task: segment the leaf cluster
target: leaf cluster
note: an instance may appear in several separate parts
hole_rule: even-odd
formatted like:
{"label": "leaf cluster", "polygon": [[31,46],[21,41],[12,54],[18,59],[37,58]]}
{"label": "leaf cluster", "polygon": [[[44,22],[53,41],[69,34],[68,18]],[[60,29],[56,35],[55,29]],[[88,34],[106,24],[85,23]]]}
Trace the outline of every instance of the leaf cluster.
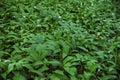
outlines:
{"label": "leaf cluster", "polygon": [[119,66],[120,68],[120,26],[119,28],[120,23],[119,7],[116,5],[118,1],[108,0],[0,0],[0,80],[120,80]]}

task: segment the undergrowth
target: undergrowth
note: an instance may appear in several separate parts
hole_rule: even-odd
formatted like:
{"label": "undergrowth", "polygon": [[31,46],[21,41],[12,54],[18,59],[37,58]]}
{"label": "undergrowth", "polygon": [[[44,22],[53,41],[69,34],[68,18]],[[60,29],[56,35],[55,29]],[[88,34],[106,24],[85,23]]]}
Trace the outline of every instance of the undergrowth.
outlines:
{"label": "undergrowth", "polygon": [[120,23],[119,6],[117,5],[119,1],[105,0],[0,0],[0,80],[119,80],[120,78],[120,53]]}

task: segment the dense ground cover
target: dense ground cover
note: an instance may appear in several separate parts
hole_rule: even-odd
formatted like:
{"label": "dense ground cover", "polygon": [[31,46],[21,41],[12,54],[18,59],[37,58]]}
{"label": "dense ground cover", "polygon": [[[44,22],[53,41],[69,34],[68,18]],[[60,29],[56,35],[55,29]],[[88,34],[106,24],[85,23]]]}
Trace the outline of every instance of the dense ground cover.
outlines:
{"label": "dense ground cover", "polygon": [[0,0],[0,80],[119,80],[120,78],[120,47],[120,19],[118,2],[109,0]]}

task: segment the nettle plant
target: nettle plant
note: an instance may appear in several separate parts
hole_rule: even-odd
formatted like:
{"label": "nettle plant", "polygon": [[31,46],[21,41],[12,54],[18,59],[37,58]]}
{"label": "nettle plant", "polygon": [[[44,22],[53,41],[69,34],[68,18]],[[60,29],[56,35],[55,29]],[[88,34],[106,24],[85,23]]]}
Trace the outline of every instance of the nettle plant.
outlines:
{"label": "nettle plant", "polygon": [[120,26],[119,14],[117,13],[119,8],[114,4],[112,0],[55,0],[1,0],[0,3],[0,80],[58,80],[120,80],[119,66],[120,68],[120,29],[119,24]]}

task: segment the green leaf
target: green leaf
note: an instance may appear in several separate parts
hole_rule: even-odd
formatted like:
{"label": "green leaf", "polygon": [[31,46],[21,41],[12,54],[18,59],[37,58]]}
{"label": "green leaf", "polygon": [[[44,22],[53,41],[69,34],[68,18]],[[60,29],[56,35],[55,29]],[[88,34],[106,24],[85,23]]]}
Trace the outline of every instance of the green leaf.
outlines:
{"label": "green leaf", "polygon": [[88,52],[88,51],[85,47],[79,46],[80,49],[86,52]]}
{"label": "green leaf", "polygon": [[60,40],[59,43],[62,47],[62,58],[64,58],[69,54],[69,50],[70,48],[68,44],[64,41]]}
{"label": "green leaf", "polygon": [[64,67],[65,71],[67,71],[70,75],[74,76],[77,72],[77,69],[73,67]]}
{"label": "green leaf", "polygon": [[54,66],[61,66],[62,65],[59,61],[55,60],[51,60],[53,61],[48,61],[48,63],[53,65]]}
{"label": "green leaf", "polygon": [[45,64],[44,66],[42,66],[39,70],[38,68],[39,73],[41,73],[49,69]]}
{"label": "green leaf", "polygon": [[0,58],[1,58],[5,55],[9,53],[2,51],[0,51]]}
{"label": "green leaf", "polygon": [[70,56],[66,57],[63,61],[63,63],[64,65],[73,61],[74,57]]}
{"label": "green leaf", "polygon": [[43,62],[39,61],[33,63],[34,66],[38,66],[44,64]]}
{"label": "green leaf", "polygon": [[50,75],[50,79],[53,80],[61,80],[53,74],[54,75]]}
{"label": "green leaf", "polygon": [[60,76],[64,76],[64,75],[63,71],[59,70],[57,70],[53,71],[57,74],[62,75]]}
{"label": "green leaf", "polygon": [[83,74],[85,80],[87,79],[91,79],[90,78],[93,74],[89,72],[84,72],[84,76]]}
{"label": "green leaf", "polygon": [[108,80],[114,78],[114,76],[112,75],[108,75],[104,76],[100,79],[104,80]]}
{"label": "green leaf", "polygon": [[75,76],[71,76],[71,80],[78,80]]}
{"label": "green leaf", "polygon": [[15,73],[14,78],[13,76],[13,80],[26,80],[26,77],[23,75],[19,73]]}
{"label": "green leaf", "polygon": [[8,67],[7,74],[9,74],[14,68],[15,64],[13,63],[11,64],[9,64]]}
{"label": "green leaf", "polygon": [[87,62],[87,67],[85,67],[91,71],[89,72],[94,72],[98,66],[97,65],[96,66],[97,62],[96,60],[91,60]]}

